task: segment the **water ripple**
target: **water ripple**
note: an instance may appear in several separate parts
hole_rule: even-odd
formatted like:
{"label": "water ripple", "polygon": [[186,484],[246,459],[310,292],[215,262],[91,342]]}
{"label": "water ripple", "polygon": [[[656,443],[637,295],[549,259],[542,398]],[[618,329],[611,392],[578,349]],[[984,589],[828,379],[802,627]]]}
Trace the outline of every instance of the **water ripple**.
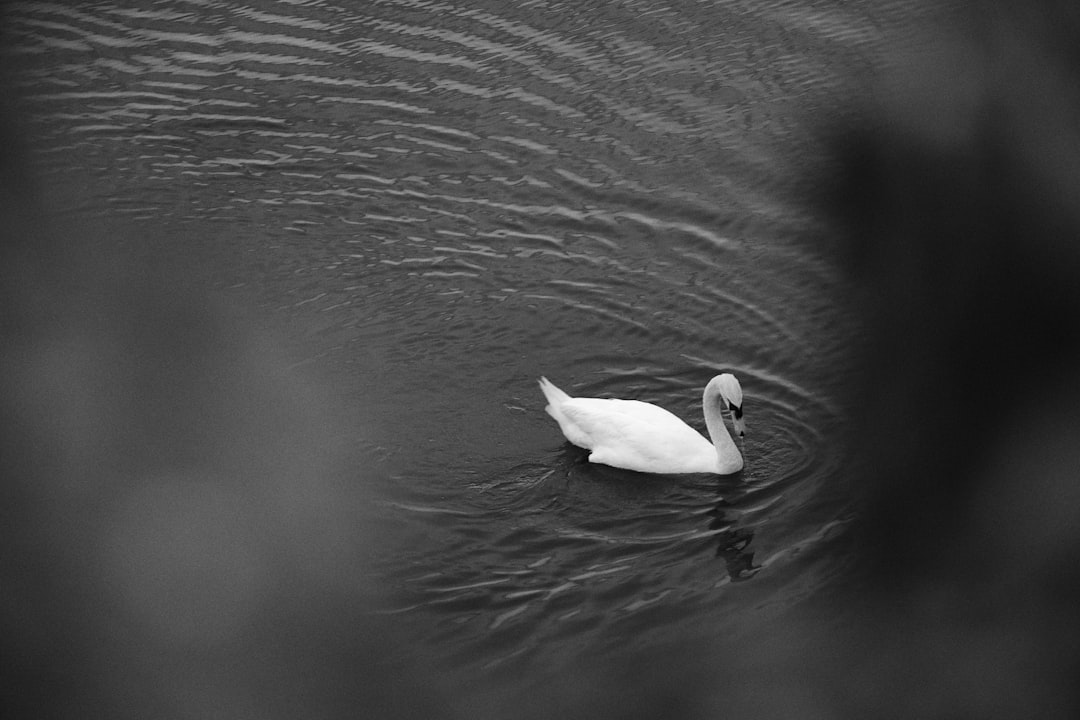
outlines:
{"label": "water ripple", "polygon": [[[439,648],[464,668],[509,666],[547,652],[641,641],[686,627],[691,634],[738,626],[769,603],[794,603],[840,563],[821,559],[851,512],[831,484],[842,467],[842,412],[825,391],[844,346],[827,290],[831,274],[812,246],[823,233],[790,185],[812,140],[796,115],[818,85],[834,85],[837,61],[866,66],[860,47],[876,42],[879,27],[851,7],[822,10],[811,2],[751,3],[462,3],[449,1],[235,3],[222,0],[175,0],[136,7],[104,0],[87,9],[30,0],[11,8],[13,47],[3,56],[24,69],[19,84],[40,137],[42,163],[53,181],[81,172],[86,213],[125,218],[180,248],[208,246],[224,287],[243,286],[275,313],[299,320],[306,363],[337,374],[343,405],[370,418],[369,434],[357,439],[358,475],[389,478],[371,519],[388,537],[377,571],[392,591],[386,611],[417,626],[417,642]],[[745,470],[732,478],[643,476],[588,464],[545,415],[534,377],[544,372],[581,395],[637,397],[662,404],[701,430],[701,387],[720,369],[738,373],[746,394]]]}

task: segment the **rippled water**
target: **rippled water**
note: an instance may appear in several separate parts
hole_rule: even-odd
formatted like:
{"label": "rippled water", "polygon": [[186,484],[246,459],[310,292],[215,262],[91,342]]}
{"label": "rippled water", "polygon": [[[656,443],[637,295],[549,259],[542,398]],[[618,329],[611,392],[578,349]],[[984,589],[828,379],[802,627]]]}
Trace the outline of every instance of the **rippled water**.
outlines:
{"label": "rippled water", "polygon": [[[841,112],[859,74],[872,67],[894,13],[875,4],[785,0],[766,2],[465,2],[309,0],[166,0],[150,3],[115,1],[84,3],[23,2],[12,7],[7,50],[18,69],[45,178],[79,186],[77,212],[116,218],[210,264],[220,286],[301,327],[300,353],[332,382],[346,414],[355,422],[356,482],[370,484],[378,501],[357,516],[380,529],[374,571],[386,593],[375,609],[443,665],[462,668],[551,667],[578,652],[614,652],[672,637],[722,635],[765,620],[811,596],[845,566],[840,538],[850,514],[841,486],[843,418],[837,406],[850,328],[835,299],[839,280],[826,251],[830,232],[806,202],[822,155],[810,127]],[[573,394],[632,397],[658,402],[702,429],[700,391],[717,369],[733,370],[743,381],[748,428],[745,471],[733,477],[653,477],[588,465],[545,414],[535,379],[542,373]]]}

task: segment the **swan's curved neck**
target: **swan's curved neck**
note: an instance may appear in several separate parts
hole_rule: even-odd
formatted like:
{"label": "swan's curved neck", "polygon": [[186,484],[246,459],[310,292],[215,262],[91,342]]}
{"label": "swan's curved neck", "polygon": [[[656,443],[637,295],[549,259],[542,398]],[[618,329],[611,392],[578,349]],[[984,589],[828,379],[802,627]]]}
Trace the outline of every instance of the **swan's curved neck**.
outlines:
{"label": "swan's curved neck", "polygon": [[726,470],[725,466],[730,458],[741,458],[739,451],[727,428],[723,418],[723,402],[717,389],[710,384],[705,390],[703,397],[703,413],[710,438],[716,450],[721,472]]}

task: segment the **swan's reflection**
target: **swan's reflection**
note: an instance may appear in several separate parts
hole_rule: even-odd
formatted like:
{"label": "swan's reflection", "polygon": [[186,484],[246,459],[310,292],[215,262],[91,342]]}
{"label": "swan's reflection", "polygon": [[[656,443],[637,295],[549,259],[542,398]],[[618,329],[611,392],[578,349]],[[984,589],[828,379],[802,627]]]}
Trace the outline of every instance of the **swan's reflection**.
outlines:
{"label": "swan's reflection", "polygon": [[729,576],[732,582],[740,582],[752,578],[760,569],[760,565],[754,565],[754,552],[751,547],[754,536],[754,529],[737,526],[742,514],[734,504],[747,493],[738,485],[729,490],[723,484],[718,489],[721,493],[714,507],[708,513],[712,518],[709,524],[709,529],[718,531],[715,537],[717,541],[716,556],[724,561]]}
{"label": "swan's reflection", "polygon": [[[588,452],[565,442],[559,465],[561,470],[558,474],[565,478],[564,492],[574,488],[575,494],[584,492],[597,493],[584,503],[580,495],[576,495],[575,505],[595,508],[608,505],[614,509],[620,507],[638,508],[652,502],[658,502],[664,487],[670,487],[670,476],[650,475],[588,462]],[[713,480],[701,480],[702,484],[696,487],[704,491],[715,483],[716,501],[706,513],[710,518],[708,528],[714,532],[717,544],[715,557],[722,559],[733,583],[751,579],[762,567],[755,564],[752,543],[755,531],[743,522],[743,511],[739,506],[748,493],[742,471]],[[599,491],[589,480],[606,480],[612,484],[602,484]],[[577,479],[587,480],[583,483],[575,483]],[[621,504],[632,498],[627,506]],[[619,493],[611,492],[616,487]]]}

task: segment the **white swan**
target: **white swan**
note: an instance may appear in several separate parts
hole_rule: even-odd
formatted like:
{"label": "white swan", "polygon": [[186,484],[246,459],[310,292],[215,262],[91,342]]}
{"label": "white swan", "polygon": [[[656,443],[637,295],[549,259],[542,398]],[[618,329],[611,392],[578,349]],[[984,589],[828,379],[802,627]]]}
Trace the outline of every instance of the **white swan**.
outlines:
{"label": "white swan", "polygon": [[745,430],[742,418],[742,389],[734,375],[726,373],[714,377],[706,386],[703,396],[703,411],[711,442],[670,412],[650,403],[628,400],[571,397],[542,376],[538,382],[549,404],[544,408],[558,423],[567,440],[580,447],[590,450],[589,461],[625,469],[651,473],[703,473],[732,474],[743,468],[743,459],[724,422],[722,411],[729,408],[735,430],[742,436]]}

